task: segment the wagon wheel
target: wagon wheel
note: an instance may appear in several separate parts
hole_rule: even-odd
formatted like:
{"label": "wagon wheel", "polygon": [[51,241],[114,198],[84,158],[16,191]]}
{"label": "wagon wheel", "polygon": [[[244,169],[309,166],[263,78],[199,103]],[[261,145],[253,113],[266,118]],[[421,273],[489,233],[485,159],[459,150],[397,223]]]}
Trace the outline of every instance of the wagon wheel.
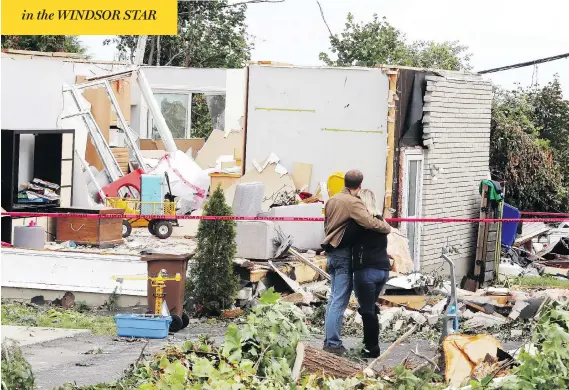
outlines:
{"label": "wagon wheel", "polygon": [[156,235],[155,230],[155,220],[150,220],[148,224],[148,228],[149,232],[153,235]]}
{"label": "wagon wheel", "polygon": [[130,235],[132,231],[132,227],[130,223],[128,221],[124,220],[122,222],[122,238],[126,238],[126,237],[130,236]]}
{"label": "wagon wheel", "polygon": [[156,221],[154,225],[154,232],[157,237],[161,239],[165,239],[171,236],[173,229],[172,224],[168,221]]}

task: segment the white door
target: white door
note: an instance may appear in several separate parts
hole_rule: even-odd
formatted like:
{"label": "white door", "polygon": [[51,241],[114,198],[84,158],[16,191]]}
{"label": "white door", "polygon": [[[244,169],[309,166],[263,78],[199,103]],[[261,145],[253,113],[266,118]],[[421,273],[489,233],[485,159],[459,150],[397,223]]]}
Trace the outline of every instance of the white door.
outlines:
{"label": "white door", "polygon": [[[402,218],[421,218],[421,195],[423,162],[423,150],[406,150],[404,158],[403,193],[402,204]],[[407,222],[402,224],[402,228],[406,232],[409,243],[409,248],[411,256],[413,260],[416,272],[420,269],[420,224],[416,222]]]}

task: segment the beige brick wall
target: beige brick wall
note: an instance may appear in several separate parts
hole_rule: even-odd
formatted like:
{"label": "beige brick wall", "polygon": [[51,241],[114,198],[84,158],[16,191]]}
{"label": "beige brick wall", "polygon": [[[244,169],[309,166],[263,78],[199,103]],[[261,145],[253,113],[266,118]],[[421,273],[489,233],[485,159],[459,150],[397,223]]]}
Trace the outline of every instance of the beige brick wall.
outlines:
{"label": "beige brick wall", "polygon": [[[487,177],[489,166],[489,151],[492,87],[489,81],[484,80],[480,77],[449,72],[445,72],[440,76],[427,76],[427,89],[425,97],[423,122],[424,126],[424,139],[434,142],[424,154],[422,200],[422,216],[426,218],[475,218],[479,216],[480,198],[478,192],[479,182]],[[448,245],[458,247],[459,253],[452,256],[455,261],[458,277],[466,274],[470,269],[476,250],[477,224],[424,223],[421,232],[421,267],[424,272],[440,267],[442,263],[440,256],[443,247]],[[436,170],[440,170],[434,176],[430,173]]]}

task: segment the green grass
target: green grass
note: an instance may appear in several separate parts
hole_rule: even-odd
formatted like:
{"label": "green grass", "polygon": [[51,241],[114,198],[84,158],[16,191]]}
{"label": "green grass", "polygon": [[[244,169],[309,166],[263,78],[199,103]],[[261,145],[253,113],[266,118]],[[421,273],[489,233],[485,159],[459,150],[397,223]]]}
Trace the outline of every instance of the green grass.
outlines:
{"label": "green grass", "polygon": [[522,277],[517,277],[512,281],[512,285],[523,287],[534,288],[544,287],[559,288],[569,288],[569,279],[558,279],[552,276],[535,277],[527,276]]}
{"label": "green grass", "polygon": [[116,328],[114,318],[109,315],[102,315],[86,312],[80,312],[68,309],[44,307],[32,307],[25,304],[2,302],[1,311],[2,317],[1,321],[2,325],[8,325],[76,329],[87,329],[98,335],[116,335]]}

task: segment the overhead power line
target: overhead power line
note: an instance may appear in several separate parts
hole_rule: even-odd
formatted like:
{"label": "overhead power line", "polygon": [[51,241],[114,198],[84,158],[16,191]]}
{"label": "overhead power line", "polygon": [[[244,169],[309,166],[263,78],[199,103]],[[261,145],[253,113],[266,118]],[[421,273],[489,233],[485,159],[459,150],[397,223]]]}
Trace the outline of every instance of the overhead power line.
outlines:
{"label": "overhead power line", "polygon": [[512,69],[525,67],[539,64],[553,61],[569,57],[569,53],[564,54],[556,55],[557,56],[548,57],[531,61],[510,65],[491,69],[480,71],[479,70],[478,74],[482,74],[493,73]]}

